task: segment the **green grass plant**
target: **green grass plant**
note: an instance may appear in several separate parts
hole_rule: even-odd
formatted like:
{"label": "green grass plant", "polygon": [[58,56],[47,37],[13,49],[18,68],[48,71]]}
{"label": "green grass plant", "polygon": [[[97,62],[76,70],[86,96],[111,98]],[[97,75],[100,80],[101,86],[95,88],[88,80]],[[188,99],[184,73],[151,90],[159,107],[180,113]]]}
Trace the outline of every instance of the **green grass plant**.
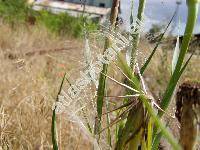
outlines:
{"label": "green grass plant", "polygon": [[[110,147],[112,146],[111,139],[116,139],[114,149],[116,150],[131,149],[139,149],[139,147],[149,150],[154,149],[158,149],[159,144],[162,136],[168,141],[173,149],[177,150],[181,150],[181,146],[171,132],[164,123],[161,118],[165,111],[168,107],[171,100],[173,94],[180,78],[187,66],[192,57],[192,53],[185,63],[184,62],[187,51],[192,35],[196,21],[197,17],[198,9],[198,0],[187,0],[188,12],[188,16],[187,23],[183,40],[178,57],[173,58],[177,58],[175,65],[175,69],[171,76],[167,87],[162,99],[160,106],[157,103],[150,95],[146,90],[146,86],[143,80],[142,76],[152,60],[154,55],[175,15],[176,11],[170,21],[165,30],[161,35],[159,40],[146,62],[141,69],[137,66],[136,61],[136,52],[140,38],[140,32],[133,36],[131,58],[131,62],[129,67],[122,53],[117,54],[118,58],[118,62],[117,66],[126,79],[127,82],[122,83],[113,78],[108,75],[108,64],[103,64],[103,69],[100,74],[99,78],[99,82],[97,92],[97,99],[96,103],[97,119],[95,123],[94,130],[94,136],[96,136],[98,142],[100,141],[101,135],[103,131],[107,129],[107,142]],[[107,127],[103,129],[102,126],[103,122],[102,117],[104,104],[107,96],[107,79],[108,79],[126,89],[125,95],[120,98],[124,98],[121,106],[114,110],[109,112],[110,108],[106,100],[107,122],[106,121]],[[119,0],[114,0],[112,6],[110,19],[111,25],[111,30],[115,30],[115,27],[118,14]],[[144,11],[145,5],[146,0],[140,0],[138,8],[138,12],[137,17],[141,22]],[[105,42],[104,51],[111,46],[113,40],[106,38]],[[109,113],[117,110],[117,115],[113,122],[110,122]],[[115,128],[116,126],[115,138],[113,138],[110,130],[115,124]],[[137,102],[136,104],[133,102]]]}

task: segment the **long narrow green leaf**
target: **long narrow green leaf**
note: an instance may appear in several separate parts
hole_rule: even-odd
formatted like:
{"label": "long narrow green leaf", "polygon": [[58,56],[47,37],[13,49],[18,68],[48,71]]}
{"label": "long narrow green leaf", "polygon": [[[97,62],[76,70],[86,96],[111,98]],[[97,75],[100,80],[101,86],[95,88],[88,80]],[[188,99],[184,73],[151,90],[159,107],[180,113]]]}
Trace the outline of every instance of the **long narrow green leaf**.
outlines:
{"label": "long narrow green leaf", "polygon": [[155,137],[155,140],[153,141],[152,150],[158,150],[158,146],[159,146],[162,135],[162,132],[158,133]]}
{"label": "long narrow green leaf", "polygon": [[[103,103],[105,92],[106,78],[107,77],[102,74],[107,74],[108,66],[109,65],[105,64],[103,66],[103,70],[101,72],[99,79],[99,83],[97,93],[98,97],[97,95],[97,112],[98,118],[96,124],[95,122],[94,134],[98,134],[101,128],[101,121],[102,113]],[[110,20],[111,24],[111,28],[113,29],[115,28],[117,16],[118,14],[119,0],[113,0],[113,2],[111,10]],[[104,51],[108,48],[110,47],[111,41],[107,38],[106,37]],[[99,140],[100,136],[99,136],[97,140]]]}
{"label": "long narrow green leaf", "polygon": [[51,134],[52,138],[53,150],[58,150],[57,136],[56,123],[56,114],[55,109],[53,110],[52,119]]}
{"label": "long narrow green leaf", "polygon": [[[56,105],[53,111],[52,118],[51,133],[52,138],[53,150],[58,150],[57,134],[56,124]],[[58,96],[60,95],[64,82],[66,74],[67,73],[65,73],[60,86],[59,91],[57,95],[56,101],[58,101]]]}
{"label": "long narrow green leaf", "polygon": [[[161,131],[155,135],[152,136],[155,136],[154,141],[153,139],[152,150],[157,150],[159,146],[160,142],[161,139],[163,135]],[[168,127],[169,126],[169,122],[167,122],[166,127]]]}
{"label": "long narrow green leaf", "polygon": [[[133,47],[129,46],[126,51],[126,61],[129,66],[130,66],[131,58],[131,54],[132,48]],[[131,4],[130,17],[130,24],[132,25],[134,21],[133,13],[134,5],[134,0],[131,0]],[[133,35],[128,35],[131,36]]]}
{"label": "long narrow green leaf", "polygon": [[134,67],[136,59],[136,55],[139,42],[140,36],[140,30],[142,23],[141,25],[143,18],[144,10],[145,8],[146,0],[140,0],[139,2],[138,11],[136,23],[137,25],[139,22],[139,27],[140,25],[139,29],[135,29],[135,32],[137,32],[137,34],[133,34],[132,45],[131,57],[130,64],[131,69],[134,70]]}
{"label": "long narrow green leaf", "polygon": [[161,131],[164,136],[172,146],[174,148],[172,149],[178,150],[182,149],[181,148],[179,144],[178,143],[178,142],[173,136],[167,129],[165,125],[164,126],[160,119],[156,114],[156,113],[152,107],[147,100],[145,96],[142,95],[140,98],[147,109],[148,113],[149,113],[153,120],[153,121],[157,127],[157,128],[161,129]]}
{"label": "long narrow green leaf", "polygon": [[167,25],[164,31],[161,35],[156,45],[150,55],[145,63],[140,70],[141,74],[142,76],[144,72],[149,64],[155,53],[159,45],[160,45],[163,38],[168,29],[174,18],[177,12],[177,9],[176,9],[171,19]]}
{"label": "long narrow green leaf", "polygon": [[[167,109],[176,86],[180,77],[180,73],[182,66],[183,61],[187,52],[189,44],[191,39],[195,24],[196,24],[197,17],[198,11],[198,3],[193,3],[189,1],[188,2],[188,16],[187,23],[184,35],[183,40],[181,47],[180,53],[178,59],[175,69],[174,73],[173,73],[166,90],[164,94],[163,98],[161,102],[161,107],[164,111],[165,110]],[[161,117],[164,114],[160,110],[158,115]]]}
{"label": "long narrow green leaf", "polygon": [[[159,128],[155,128],[154,131],[154,145],[153,143],[154,147],[153,145],[154,149],[153,150],[155,149],[156,150],[156,148],[158,145],[162,136],[162,133],[157,133],[159,134],[156,133],[158,129]],[[185,70],[191,59],[194,53],[195,52],[193,52],[183,66],[181,70],[178,75],[178,80],[180,78],[182,74]],[[157,114],[160,115],[162,114]],[[156,134],[158,135],[155,135]]]}
{"label": "long narrow green leaf", "polygon": [[194,52],[193,52],[185,63],[181,69],[180,73],[179,74],[179,78],[185,70],[191,59],[194,54]]}
{"label": "long narrow green leaf", "polygon": [[153,125],[152,120],[150,117],[148,124],[147,138],[147,150],[152,150],[152,139],[153,131],[152,133],[153,126],[152,128]]}
{"label": "long narrow green leaf", "polygon": [[[101,119],[102,113],[103,101],[105,93],[105,92],[106,76],[104,76],[101,74],[100,73],[99,83],[97,93],[97,109],[98,117],[97,124],[96,124],[94,133],[96,134],[100,131],[101,125]],[[104,64],[103,67],[102,73],[107,74],[107,71],[108,65]]]}
{"label": "long narrow green leaf", "polygon": [[[108,127],[107,132],[107,143],[108,143],[111,148],[112,146],[112,138],[110,128],[109,126],[110,122],[110,117],[109,113],[106,113],[106,119],[107,119],[106,123]],[[106,97],[106,110],[107,112],[111,109],[110,108],[108,97]],[[107,89],[106,87],[106,92],[105,96],[107,96]]]}
{"label": "long narrow green leaf", "polygon": [[180,51],[179,42],[179,36],[177,37],[176,46],[175,47],[173,56],[172,61],[172,68],[171,72],[173,75],[175,68],[175,67],[177,63]]}

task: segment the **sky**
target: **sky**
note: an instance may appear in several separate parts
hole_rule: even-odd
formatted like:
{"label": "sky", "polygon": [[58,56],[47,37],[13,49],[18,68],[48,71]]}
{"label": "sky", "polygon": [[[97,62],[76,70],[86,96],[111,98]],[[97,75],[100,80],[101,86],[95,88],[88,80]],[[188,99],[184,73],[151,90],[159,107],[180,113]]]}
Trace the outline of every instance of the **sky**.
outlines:
{"label": "sky", "polygon": [[[156,24],[165,25],[169,22],[170,18],[172,17],[176,7],[176,0],[147,0],[145,10],[145,15],[147,19],[145,21],[145,30],[147,31],[151,28],[152,24]],[[184,32],[187,18],[187,9],[185,0],[182,0],[182,4],[179,6],[179,10],[177,16],[174,18],[173,23],[171,27],[173,27],[173,34],[177,35],[179,33],[181,36]],[[125,28],[127,28],[128,24],[129,24],[130,8],[130,1],[132,0],[122,0],[121,3],[121,7],[122,13],[121,15],[123,19]],[[200,12],[199,14],[197,24],[195,28],[194,33],[200,33]],[[136,14],[138,3],[139,0],[134,0],[134,14]],[[179,31],[178,29],[179,26]]]}

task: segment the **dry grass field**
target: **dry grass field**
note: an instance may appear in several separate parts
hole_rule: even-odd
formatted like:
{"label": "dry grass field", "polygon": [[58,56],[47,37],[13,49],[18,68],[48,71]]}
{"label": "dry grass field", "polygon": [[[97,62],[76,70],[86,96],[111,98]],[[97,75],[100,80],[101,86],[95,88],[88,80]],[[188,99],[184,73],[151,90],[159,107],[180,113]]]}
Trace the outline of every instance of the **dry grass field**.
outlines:
{"label": "dry grass field", "polygon": [[[5,25],[0,28],[0,86],[0,143],[0,149],[33,149],[37,150],[42,149],[52,149],[51,136],[51,129],[52,103],[54,102],[64,71],[70,71],[74,68],[78,67],[80,58],[81,48],[81,42],[76,40],[64,38],[58,38],[49,33],[45,29],[36,27],[25,29],[22,27],[15,31],[11,30],[8,26]],[[61,122],[62,127],[59,131],[59,138],[62,139],[62,144],[61,149],[87,149],[90,145],[88,140],[83,136],[76,125],[65,120]]]}

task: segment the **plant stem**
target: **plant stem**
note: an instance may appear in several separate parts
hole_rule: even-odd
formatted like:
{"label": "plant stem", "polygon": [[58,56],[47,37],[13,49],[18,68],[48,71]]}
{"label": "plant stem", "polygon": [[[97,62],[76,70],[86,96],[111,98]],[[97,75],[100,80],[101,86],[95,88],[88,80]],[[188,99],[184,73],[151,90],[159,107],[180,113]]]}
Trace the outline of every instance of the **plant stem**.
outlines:
{"label": "plant stem", "polygon": [[[106,76],[107,72],[108,66],[109,65],[105,64],[103,65],[103,69],[100,74],[99,83],[97,93],[97,107],[98,119],[95,125],[94,133],[95,135],[99,132],[101,128],[101,124],[102,110],[104,97],[105,93],[106,78],[107,77],[103,75],[105,74]],[[112,5],[110,19],[111,25],[111,29],[114,29],[116,24],[116,20],[118,15],[119,5],[119,1],[121,0],[113,0],[113,4]],[[111,41],[107,38],[106,38],[105,42],[104,53],[106,49],[111,45]]]}
{"label": "plant stem", "polygon": [[[144,121],[145,120],[140,118],[144,118],[144,109],[142,104],[141,103],[134,107],[130,110],[128,115],[127,120],[124,127],[122,131],[121,137],[118,140],[116,144],[115,150],[119,150],[124,149],[128,141],[131,145],[133,149],[137,149],[140,142],[140,140],[137,140],[137,143],[135,139],[141,139],[138,137],[136,137],[142,128],[142,125]],[[140,35],[139,31],[136,32],[138,33],[133,35],[132,34],[133,38],[132,43],[131,60],[130,64],[131,72],[130,76],[132,76],[132,72],[136,69],[134,69],[136,57],[136,52],[138,47],[140,36]],[[137,25],[139,19],[139,21],[142,21],[146,0],[141,0],[139,2],[137,18],[136,23]],[[140,89],[138,85],[141,84],[137,82],[133,82],[136,83],[136,88]],[[130,139],[130,135],[134,136],[133,137],[129,142],[128,140]],[[139,29],[134,29],[137,30],[139,30],[141,24],[139,24]],[[130,84],[129,82],[129,86],[134,86]],[[141,134],[140,136],[142,136]],[[133,138],[133,142],[132,140]],[[134,144],[134,148],[133,146]],[[132,13],[131,14],[132,16]]]}
{"label": "plant stem", "polygon": [[[53,148],[53,150],[58,150],[57,134],[56,123],[56,106],[53,111],[52,118],[51,134],[52,138]],[[56,101],[58,101],[58,97],[61,92],[64,82],[66,76],[66,72],[63,78],[60,86],[59,91],[56,98]]]}
{"label": "plant stem", "polygon": [[166,126],[164,126],[160,119],[156,116],[156,113],[148,101],[145,96],[140,96],[140,98],[147,109],[149,114],[150,114],[157,128],[160,128],[162,133],[175,150],[180,150],[181,148],[178,143],[173,136],[166,128]]}
{"label": "plant stem", "polygon": [[[188,7],[188,14],[187,23],[184,35],[183,40],[181,47],[180,53],[178,59],[175,69],[175,70],[171,78],[166,90],[164,94],[163,99],[161,103],[161,108],[164,110],[166,110],[168,107],[171,100],[172,94],[173,96],[173,91],[174,91],[180,77],[180,71],[182,67],[183,62],[188,49],[189,44],[191,39],[195,24],[197,19],[198,9],[198,3],[194,0],[189,0],[187,1]],[[163,114],[163,112],[159,111],[159,116],[161,117]]]}
{"label": "plant stem", "polygon": [[[136,33],[138,34],[132,35],[133,37],[132,43],[133,43],[131,54],[131,58],[130,67],[134,70],[135,61],[136,53],[138,46],[140,37],[140,33]],[[143,16],[146,2],[146,0],[140,0],[139,3],[137,18],[139,21],[142,21]],[[139,29],[135,29],[138,30],[141,28],[139,26]],[[137,22],[136,23],[137,25]]]}

